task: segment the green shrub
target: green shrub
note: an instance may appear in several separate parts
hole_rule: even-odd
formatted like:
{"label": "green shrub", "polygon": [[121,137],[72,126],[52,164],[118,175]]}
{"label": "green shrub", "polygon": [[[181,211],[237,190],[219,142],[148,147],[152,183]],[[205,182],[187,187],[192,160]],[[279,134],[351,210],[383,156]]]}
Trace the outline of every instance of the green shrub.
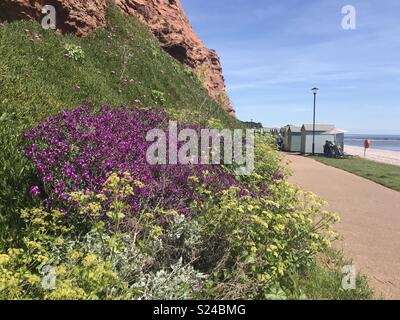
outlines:
{"label": "green shrub", "polygon": [[[26,223],[22,248],[12,248],[0,254],[0,299],[107,299],[112,297],[112,291],[107,289],[117,286],[116,275],[112,269],[110,262],[104,261],[98,256],[92,252],[85,252],[80,244],[67,237],[71,230],[63,226],[62,218],[63,214],[56,210],[48,212],[42,209],[22,210],[21,216]],[[44,282],[49,274],[42,272],[47,267],[54,272],[54,287],[46,288]]]}
{"label": "green shrub", "polygon": [[193,79],[198,79],[195,77],[197,77],[194,71],[191,67],[184,67],[184,71],[185,75],[186,75]]}
{"label": "green shrub", "polygon": [[[199,219],[207,254],[199,267],[212,273],[211,283],[208,284],[211,295],[218,299],[256,298],[265,299],[276,284],[287,278],[293,273],[298,273],[306,270],[318,254],[323,252],[329,247],[330,241],[337,236],[330,228],[337,220],[336,215],[322,211],[322,204],[313,194],[304,193],[283,180],[270,187],[270,196],[264,197],[240,196],[239,189],[235,188],[226,191],[220,199],[215,199],[208,191],[199,187],[199,192],[203,193],[204,197],[202,202],[193,204],[200,210]],[[210,271],[210,265],[215,267]]]}
{"label": "green shrub", "polygon": [[159,105],[165,105],[166,101],[167,101],[165,97],[165,93],[157,90],[152,90],[151,97],[152,95],[153,102]]}
{"label": "green shrub", "polygon": [[[205,285],[203,293],[205,298],[226,299],[250,298],[261,299],[268,299],[283,292],[290,294],[295,290],[296,284],[290,281],[293,274],[301,274],[313,264],[317,255],[325,252],[337,235],[331,228],[338,219],[337,215],[323,210],[324,203],[311,193],[307,193],[289,184],[284,178],[286,174],[279,156],[275,151],[270,136],[257,135],[255,141],[255,170],[251,175],[242,177],[242,184],[253,191],[249,194],[245,194],[237,188],[233,187],[223,193],[222,197],[217,197],[203,186],[199,185],[197,191],[201,196],[201,200],[193,204],[193,209],[198,211],[194,214],[201,241],[197,245],[201,252],[195,266],[202,272],[210,275]],[[268,188],[266,193],[264,189],[266,183]]]}
{"label": "green shrub", "polygon": [[[49,212],[41,208],[25,210],[21,211],[21,217],[25,223],[22,248],[12,248],[0,254],[0,299],[186,299],[193,298],[204,276],[193,268],[191,264],[184,261],[185,250],[189,251],[190,242],[182,241],[181,237],[190,225],[185,223],[186,218],[179,216],[176,212],[159,210],[155,213],[140,212],[130,221],[131,227],[128,234],[121,232],[119,227],[128,196],[138,182],[130,179],[127,174],[124,180],[119,180],[118,175],[112,174],[104,185],[104,193],[97,194],[81,192],[71,193],[71,200],[77,203],[76,218],[70,227],[65,226],[63,213],[57,210]],[[113,227],[109,228],[98,214],[108,200],[112,201],[109,214]],[[50,267],[54,274],[54,287],[47,288],[42,284],[46,276],[43,272],[44,267]],[[156,216],[169,217],[170,225],[168,229],[164,229],[157,221]],[[104,198],[105,191],[112,191],[113,198]],[[170,250],[170,246],[177,248],[180,242],[180,249]],[[115,197],[117,191],[120,197]],[[90,229],[86,231],[89,223]]]}
{"label": "green shrub", "polygon": [[72,59],[76,61],[81,61],[85,58],[85,54],[83,50],[80,46],[73,44],[68,43],[65,45],[66,55],[67,57]]}

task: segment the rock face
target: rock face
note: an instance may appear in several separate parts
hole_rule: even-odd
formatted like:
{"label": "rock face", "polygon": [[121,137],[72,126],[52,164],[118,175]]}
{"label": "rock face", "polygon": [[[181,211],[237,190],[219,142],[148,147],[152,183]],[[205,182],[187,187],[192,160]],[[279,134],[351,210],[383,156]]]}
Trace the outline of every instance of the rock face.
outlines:
{"label": "rock face", "polygon": [[[210,96],[220,103],[227,112],[234,116],[235,112],[231,105],[225,88],[225,84],[219,57],[214,50],[207,49],[199,38],[194,32],[184,12],[179,0],[113,0],[126,14],[136,16],[150,28],[159,41],[161,45],[169,54],[182,63],[194,69]],[[11,21],[19,19],[30,19],[41,21],[45,14],[41,13],[44,5],[53,5],[57,13],[57,29],[63,32],[73,32],[79,36],[85,36],[97,29],[106,25],[105,10],[106,0],[0,0],[0,19]]]}
{"label": "rock face", "polygon": [[228,113],[235,114],[225,90],[225,84],[219,57],[215,51],[207,49],[199,38],[194,32],[184,12],[179,0],[114,0],[122,10],[128,14],[136,16],[148,25],[160,42],[161,46],[170,54],[179,61],[189,66],[194,69],[205,87],[211,96],[222,105]]}
{"label": "rock face", "polygon": [[63,32],[73,32],[80,36],[84,36],[91,33],[98,28],[106,25],[105,10],[106,0],[0,0],[0,19],[11,21],[22,19],[27,19],[41,21],[46,14],[42,12],[42,8],[46,5],[51,5],[55,7],[56,11],[56,25],[57,29]]}

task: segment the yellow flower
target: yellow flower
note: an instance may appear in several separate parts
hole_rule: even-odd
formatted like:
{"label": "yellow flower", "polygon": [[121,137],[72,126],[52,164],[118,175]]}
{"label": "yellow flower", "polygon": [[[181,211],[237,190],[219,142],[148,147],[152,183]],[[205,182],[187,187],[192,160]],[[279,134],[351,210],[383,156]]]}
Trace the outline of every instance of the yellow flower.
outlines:
{"label": "yellow flower", "polygon": [[188,179],[189,181],[195,183],[199,183],[200,180],[199,179],[197,176],[190,176]]}
{"label": "yellow flower", "polygon": [[44,264],[48,262],[49,260],[50,259],[46,256],[41,254],[36,254],[32,256],[39,262],[39,263]]}
{"label": "yellow flower", "polygon": [[68,253],[69,257],[73,260],[77,260],[81,258],[82,256],[83,258],[83,253],[75,250],[73,250]]}
{"label": "yellow flower", "polygon": [[11,248],[9,249],[7,250],[9,251],[7,251],[10,256],[17,256],[23,253],[24,251],[23,249]]}
{"label": "yellow flower", "polygon": [[63,276],[67,273],[67,269],[64,265],[60,265],[56,267],[56,272],[57,276]]}
{"label": "yellow flower", "polygon": [[95,265],[98,261],[97,255],[91,254],[90,253],[84,258],[82,263],[84,267],[89,267]]}
{"label": "yellow flower", "polygon": [[126,172],[123,173],[124,180],[127,182],[131,182],[132,180],[131,174],[130,173],[126,171]]}
{"label": "yellow flower", "polygon": [[271,275],[270,275],[266,273],[262,273],[262,274],[257,275],[259,281],[263,283],[264,283],[268,282],[271,278]]}
{"label": "yellow flower", "polygon": [[130,195],[134,196],[134,191],[132,186],[128,185],[126,186],[124,186],[121,193],[122,194],[122,198],[124,198]]}
{"label": "yellow flower", "polygon": [[278,224],[274,226],[273,229],[277,232],[281,232],[285,229],[285,225],[281,224]]}
{"label": "yellow flower", "polygon": [[31,274],[27,274],[29,275],[26,275],[26,280],[29,284],[34,285],[32,284],[38,283],[42,280],[41,279],[38,275]]}
{"label": "yellow flower", "polygon": [[9,262],[10,260],[10,256],[6,254],[0,254],[0,265],[3,265]]}
{"label": "yellow flower", "polygon": [[106,201],[107,199],[107,197],[103,194],[98,194],[97,193],[96,198],[101,201]]}
{"label": "yellow flower", "polygon": [[147,213],[143,215],[146,217],[144,218],[150,219],[154,219],[155,217],[153,213]]}
{"label": "yellow flower", "polygon": [[95,202],[90,202],[92,203],[89,203],[88,207],[91,212],[95,214],[99,213],[101,209],[101,205],[100,204]]}
{"label": "yellow flower", "polygon": [[285,265],[281,262],[279,263],[278,264],[278,269],[277,267],[278,274],[283,275],[285,270]]}
{"label": "yellow flower", "polygon": [[279,249],[278,248],[276,245],[270,244],[272,245],[269,245],[268,249],[267,247],[267,252],[273,252]]}
{"label": "yellow flower", "polygon": [[152,231],[152,237],[155,239],[159,237],[161,234],[162,236],[163,230],[160,226],[155,226]]}
{"label": "yellow flower", "polygon": [[27,247],[31,249],[35,249],[39,250],[43,248],[43,247],[42,243],[35,241],[29,240],[25,238],[24,241],[24,242],[27,246]]}
{"label": "yellow flower", "polygon": [[133,182],[135,186],[140,187],[138,188],[143,188],[145,186],[141,181],[135,180],[133,181],[135,182]]}

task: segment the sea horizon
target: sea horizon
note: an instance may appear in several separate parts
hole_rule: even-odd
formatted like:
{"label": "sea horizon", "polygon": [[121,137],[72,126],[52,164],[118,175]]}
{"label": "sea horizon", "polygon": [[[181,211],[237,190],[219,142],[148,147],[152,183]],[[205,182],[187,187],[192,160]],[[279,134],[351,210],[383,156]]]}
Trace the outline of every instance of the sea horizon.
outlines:
{"label": "sea horizon", "polygon": [[392,151],[400,152],[400,134],[345,134],[345,138],[344,141],[345,145],[350,146],[364,147],[364,143],[365,139],[371,140],[371,149],[376,149]]}

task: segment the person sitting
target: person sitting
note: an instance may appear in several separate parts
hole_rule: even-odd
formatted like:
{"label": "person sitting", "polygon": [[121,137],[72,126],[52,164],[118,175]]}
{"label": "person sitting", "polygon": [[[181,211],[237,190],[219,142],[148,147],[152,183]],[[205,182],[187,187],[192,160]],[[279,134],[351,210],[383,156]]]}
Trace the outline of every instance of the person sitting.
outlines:
{"label": "person sitting", "polygon": [[334,150],[336,158],[337,157],[342,157],[344,156],[343,152],[342,152],[340,147],[336,145],[333,145]]}
{"label": "person sitting", "polygon": [[331,158],[336,156],[336,153],[334,148],[334,144],[330,141],[326,140],[326,142],[324,146],[324,155],[327,157]]}
{"label": "person sitting", "polygon": [[330,141],[326,140],[324,147],[324,155],[327,157],[331,157],[332,155]]}

